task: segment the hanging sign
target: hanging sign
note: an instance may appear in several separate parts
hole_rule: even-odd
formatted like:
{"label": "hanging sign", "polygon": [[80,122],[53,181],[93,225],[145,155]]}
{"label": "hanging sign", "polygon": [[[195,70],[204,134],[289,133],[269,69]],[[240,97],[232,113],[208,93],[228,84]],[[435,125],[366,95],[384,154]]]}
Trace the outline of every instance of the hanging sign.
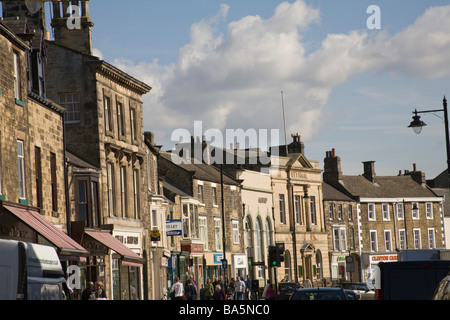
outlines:
{"label": "hanging sign", "polygon": [[166,220],[166,235],[169,236],[181,236],[182,234],[182,224],[181,220]]}

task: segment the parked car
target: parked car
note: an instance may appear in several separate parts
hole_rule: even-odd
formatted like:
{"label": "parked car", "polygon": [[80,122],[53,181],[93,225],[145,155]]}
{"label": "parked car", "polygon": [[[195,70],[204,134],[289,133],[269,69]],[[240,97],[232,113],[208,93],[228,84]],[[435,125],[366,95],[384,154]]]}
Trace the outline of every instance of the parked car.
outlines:
{"label": "parked car", "polygon": [[299,288],[299,285],[297,283],[293,282],[282,282],[278,283],[278,299],[281,300],[289,300],[290,296]]}
{"label": "parked car", "polygon": [[438,285],[432,299],[435,300],[450,300],[450,271],[449,274],[442,279]]}
{"label": "parked car", "polygon": [[290,300],[350,300],[346,294],[344,289],[335,287],[334,288],[325,287],[321,287],[317,288],[297,289],[290,298]]}
{"label": "parked car", "polygon": [[356,293],[355,292],[355,291],[348,289],[344,289],[344,293],[346,294],[348,300],[360,300],[360,299]]}
{"label": "parked car", "polygon": [[346,289],[353,290],[359,298],[359,300],[374,300],[375,298],[375,290],[371,288],[366,283],[360,282],[362,283],[347,283],[343,282],[336,285],[336,287],[340,287],[344,289]]}

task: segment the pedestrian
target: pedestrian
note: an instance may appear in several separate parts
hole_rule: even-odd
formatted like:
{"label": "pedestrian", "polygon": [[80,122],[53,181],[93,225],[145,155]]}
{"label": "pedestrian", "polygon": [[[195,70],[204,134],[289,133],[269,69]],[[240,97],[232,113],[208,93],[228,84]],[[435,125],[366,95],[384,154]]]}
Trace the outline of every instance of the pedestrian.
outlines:
{"label": "pedestrian", "polygon": [[220,285],[216,285],[215,288],[214,294],[213,296],[213,300],[225,300],[225,295]]}
{"label": "pedestrian", "polygon": [[312,285],[311,279],[310,281],[309,277],[307,277],[304,282],[303,287],[306,288],[310,288],[314,287]]}
{"label": "pedestrian", "polygon": [[187,282],[187,285],[185,289],[185,296],[187,300],[195,300],[197,297],[197,290],[193,283],[191,279],[190,278]]}
{"label": "pedestrian", "polygon": [[270,281],[271,280],[267,280],[267,284],[264,290],[263,294],[263,298],[265,298],[265,300],[274,300],[275,298],[275,292]]}
{"label": "pedestrian", "polygon": [[204,288],[205,295],[205,299],[208,300],[212,300],[212,298],[214,294],[214,287],[209,278],[208,277],[207,282]]}
{"label": "pedestrian", "polygon": [[183,285],[179,277],[175,277],[175,282],[172,287],[172,291],[171,298],[174,300],[182,300],[183,298],[184,288],[183,290]]}
{"label": "pedestrian", "polygon": [[236,300],[244,300],[244,296],[245,290],[246,289],[244,281],[241,280],[240,276],[237,276],[235,283],[235,292]]}
{"label": "pedestrian", "polygon": [[91,280],[83,291],[81,295],[81,300],[93,300],[94,298],[94,284]]}
{"label": "pedestrian", "polygon": [[98,281],[95,283],[95,287],[94,296],[96,300],[106,300],[107,298],[105,290],[103,289],[103,285],[102,281]]}
{"label": "pedestrian", "polygon": [[251,300],[252,281],[249,275],[247,275],[245,280],[247,295],[247,299],[250,300]]}

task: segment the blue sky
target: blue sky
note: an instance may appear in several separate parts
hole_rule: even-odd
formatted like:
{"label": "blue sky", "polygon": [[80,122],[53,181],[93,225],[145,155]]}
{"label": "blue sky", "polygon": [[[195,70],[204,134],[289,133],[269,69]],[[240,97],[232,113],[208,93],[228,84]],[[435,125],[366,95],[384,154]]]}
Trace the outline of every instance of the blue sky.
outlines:
{"label": "blue sky", "polygon": [[[93,21],[93,44],[96,54],[153,87],[152,91],[144,97],[144,125],[146,130],[154,131],[156,142],[166,149],[172,148],[171,133],[178,128],[193,130],[193,121],[202,120],[204,128],[233,129],[283,129],[281,106],[281,90],[284,94],[288,134],[299,131],[305,144],[305,154],[309,159],[323,161],[325,152],[334,148],[340,157],[344,174],[355,175],[362,173],[362,161],[374,160],[376,175],[395,175],[401,170],[412,170],[413,162],[432,179],[446,168],[446,158],[443,120],[432,114],[423,115],[421,119],[428,124],[419,136],[406,127],[412,119],[412,110],[441,109],[443,96],[450,98],[450,1],[396,0],[306,0],[302,1],[248,0],[225,1],[207,0],[156,0],[110,1],[90,0],[90,14]],[[381,12],[381,29],[369,30],[365,24],[370,15],[366,11],[369,5],[379,5]]]}

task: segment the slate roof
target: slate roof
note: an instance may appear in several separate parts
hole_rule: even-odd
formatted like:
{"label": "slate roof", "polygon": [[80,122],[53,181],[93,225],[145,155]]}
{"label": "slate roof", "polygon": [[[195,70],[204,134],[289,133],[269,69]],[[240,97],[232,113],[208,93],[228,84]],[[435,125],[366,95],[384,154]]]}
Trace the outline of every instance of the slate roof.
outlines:
{"label": "slate roof", "polygon": [[361,175],[359,176],[343,176],[341,184],[353,197],[372,198],[391,198],[414,197],[435,197],[437,196],[428,186],[419,184],[412,179],[411,176],[375,176],[373,183]]}
{"label": "slate roof", "polygon": [[[200,180],[208,181],[217,183],[221,183],[220,170],[212,165],[201,163],[203,164],[189,164],[181,163],[176,165],[185,170],[193,173],[193,178]],[[224,172],[223,179],[224,184],[231,185],[239,185],[238,181],[230,177]],[[172,157],[179,157],[167,152],[160,152],[160,155],[165,159],[173,163]]]}
{"label": "slate roof", "polygon": [[355,200],[346,195],[325,182],[322,182],[322,186],[323,198],[326,202],[327,200],[331,201],[333,200],[336,201],[355,201]]}

